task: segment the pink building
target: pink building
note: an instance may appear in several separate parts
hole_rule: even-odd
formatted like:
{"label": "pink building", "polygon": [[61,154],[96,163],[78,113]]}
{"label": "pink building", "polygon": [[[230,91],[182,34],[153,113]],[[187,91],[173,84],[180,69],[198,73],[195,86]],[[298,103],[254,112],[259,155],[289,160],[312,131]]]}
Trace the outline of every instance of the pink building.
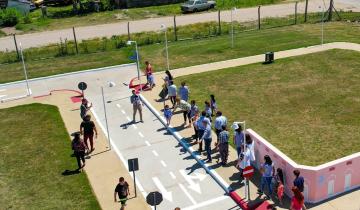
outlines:
{"label": "pink building", "polygon": [[287,195],[292,196],[291,190],[293,180],[294,180],[293,170],[296,169],[300,170],[301,174],[305,180],[304,194],[306,202],[312,203],[316,203],[353,189],[360,187],[360,152],[317,166],[316,167],[300,165],[296,163],[251,129],[247,129],[247,131],[251,136],[255,143],[256,167],[259,167],[263,160],[263,156],[267,154],[271,157],[275,164],[275,168],[280,168],[284,171],[285,187],[285,191]]}

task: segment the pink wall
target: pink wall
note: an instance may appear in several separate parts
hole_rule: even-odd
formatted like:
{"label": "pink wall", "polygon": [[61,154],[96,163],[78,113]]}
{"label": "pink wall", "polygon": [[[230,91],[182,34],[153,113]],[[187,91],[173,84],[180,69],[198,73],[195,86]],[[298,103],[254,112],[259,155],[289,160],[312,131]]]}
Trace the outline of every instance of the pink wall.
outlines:
{"label": "pink wall", "polygon": [[[255,144],[256,168],[263,162],[263,156],[267,154],[274,160],[275,168],[282,168],[285,177],[285,191],[289,197],[292,195],[291,191],[292,183],[294,179],[293,172],[294,169],[299,169],[305,180],[305,187],[304,194],[307,202],[315,203],[331,197],[340,193],[342,193],[360,186],[360,152],[319,166],[313,167],[309,166],[299,165],[292,160],[251,129],[247,129],[247,131],[254,140]],[[348,180],[347,187],[345,190],[345,183],[346,175]],[[330,190],[333,189],[333,194],[328,195],[329,191]],[[332,187],[333,182],[333,188]]]}

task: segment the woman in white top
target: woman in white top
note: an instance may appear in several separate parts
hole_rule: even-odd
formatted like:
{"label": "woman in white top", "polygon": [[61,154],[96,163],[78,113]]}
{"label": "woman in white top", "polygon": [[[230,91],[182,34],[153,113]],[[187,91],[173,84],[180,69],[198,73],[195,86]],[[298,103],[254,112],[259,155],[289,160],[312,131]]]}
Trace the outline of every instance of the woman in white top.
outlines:
{"label": "woman in white top", "polygon": [[169,82],[170,86],[166,87],[168,88],[168,95],[172,104],[172,108],[174,108],[176,101],[177,92],[177,88],[175,84],[174,85],[173,81],[171,81]]}
{"label": "woman in white top", "polygon": [[260,190],[258,190],[258,192],[260,195],[264,193],[265,184],[267,186],[269,191],[269,195],[267,195],[268,199],[272,194],[272,178],[274,177],[275,173],[275,168],[273,163],[269,155],[265,155],[264,158],[265,163],[262,164],[260,170],[260,171],[262,174]]}

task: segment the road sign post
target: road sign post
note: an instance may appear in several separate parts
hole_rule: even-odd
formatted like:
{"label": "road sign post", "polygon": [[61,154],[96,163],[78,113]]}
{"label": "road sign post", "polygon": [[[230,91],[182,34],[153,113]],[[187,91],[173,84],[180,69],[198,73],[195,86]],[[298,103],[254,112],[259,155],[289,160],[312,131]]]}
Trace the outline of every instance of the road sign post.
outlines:
{"label": "road sign post", "polygon": [[252,166],[248,166],[244,168],[243,172],[243,176],[245,179],[245,191],[247,199],[250,200],[250,193],[249,180],[254,174],[254,168]]}
{"label": "road sign post", "polygon": [[137,197],[136,184],[136,180],[135,171],[138,171],[139,169],[138,158],[133,158],[135,159],[130,159],[128,160],[128,164],[129,172],[133,172],[134,187],[134,191],[135,197]]}
{"label": "road sign post", "polygon": [[82,91],[82,96],[84,99],[84,90],[88,89],[87,88],[87,84],[85,82],[81,82],[78,84],[78,88]]}
{"label": "road sign post", "polygon": [[154,209],[156,210],[156,206],[160,204],[163,200],[162,194],[156,191],[155,192],[151,192],[147,195],[146,200],[149,205],[154,206]]}

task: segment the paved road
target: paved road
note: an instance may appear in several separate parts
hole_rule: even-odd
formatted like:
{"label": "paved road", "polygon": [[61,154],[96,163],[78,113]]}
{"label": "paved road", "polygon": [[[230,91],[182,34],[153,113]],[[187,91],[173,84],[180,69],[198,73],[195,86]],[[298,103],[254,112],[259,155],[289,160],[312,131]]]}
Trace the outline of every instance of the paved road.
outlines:
{"label": "paved road", "polygon": [[[73,36],[72,29],[64,29],[62,30],[48,31],[36,33],[20,35],[17,36],[17,40],[22,43],[23,48],[35,47],[59,42],[60,38],[65,39],[72,40]],[[91,38],[125,34],[127,34],[127,23],[125,22],[82,27],[76,28],[77,34],[77,39],[82,40]],[[155,31],[159,30],[161,24],[165,24],[169,26],[173,26],[173,17],[163,17],[159,18],[154,18],[132,21],[130,23],[130,33],[150,31]],[[261,17],[283,17],[294,13],[294,3],[287,4],[283,4],[263,6],[261,10]],[[183,15],[177,17],[177,25],[179,26],[197,23],[213,21],[217,21],[217,12],[209,12],[207,13]],[[257,19],[257,8],[246,8],[237,10],[234,16],[234,20],[241,22],[249,21]],[[347,10],[360,11],[360,4],[358,0],[335,0],[335,7],[339,10]],[[10,36],[6,37],[0,38],[0,51],[13,50],[15,49],[13,38]],[[318,6],[323,6],[323,0],[309,0],[309,12],[321,11]],[[230,22],[230,11],[223,11],[221,14],[222,21]],[[298,6],[298,13],[304,13],[304,2],[300,2]],[[328,8],[328,0],[325,0],[326,4]]]}
{"label": "paved road", "polygon": [[[158,209],[172,209],[178,205],[184,209],[223,209],[239,209],[232,199],[224,195],[224,191],[220,187],[197,163],[189,154],[184,151],[175,138],[167,133],[163,126],[153,114],[144,106],[144,123],[128,124],[131,119],[132,107],[129,103],[129,89],[121,83],[128,82],[131,78],[136,76],[136,68],[133,64],[121,68],[115,68],[102,71],[83,73],[60,77],[31,81],[30,87],[34,95],[43,95],[54,89],[76,89],[77,83],[81,81],[87,82],[89,86],[85,93],[87,98],[92,102],[94,107],[93,112],[104,131],[105,129],[105,121],[100,87],[104,85],[105,99],[111,103],[106,103],[108,116],[109,128],[113,146],[122,161],[127,164],[127,159],[134,158],[139,158],[140,169],[137,173],[137,177],[141,192],[144,196],[148,193],[154,191],[161,191],[165,199]],[[12,97],[26,93],[25,83],[20,84],[0,85],[0,94],[4,98]],[[110,88],[106,85],[108,81],[116,81],[117,87]]]}

